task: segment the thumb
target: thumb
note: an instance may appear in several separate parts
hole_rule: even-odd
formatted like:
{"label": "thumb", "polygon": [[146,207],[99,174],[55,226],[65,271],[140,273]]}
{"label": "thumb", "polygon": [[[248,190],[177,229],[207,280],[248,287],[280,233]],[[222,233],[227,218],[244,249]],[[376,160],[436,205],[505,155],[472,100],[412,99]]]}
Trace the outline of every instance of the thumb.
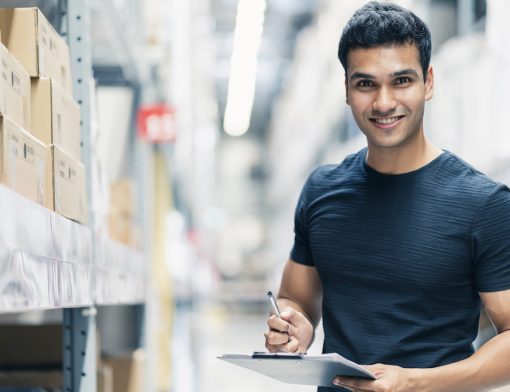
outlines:
{"label": "thumb", "polygon": [[305,316],[301,313],[290,307],[286,307],[281,314],[282,319],[283,319],[293,325],[298,326],[304,323],[308,323],[308,321]]}

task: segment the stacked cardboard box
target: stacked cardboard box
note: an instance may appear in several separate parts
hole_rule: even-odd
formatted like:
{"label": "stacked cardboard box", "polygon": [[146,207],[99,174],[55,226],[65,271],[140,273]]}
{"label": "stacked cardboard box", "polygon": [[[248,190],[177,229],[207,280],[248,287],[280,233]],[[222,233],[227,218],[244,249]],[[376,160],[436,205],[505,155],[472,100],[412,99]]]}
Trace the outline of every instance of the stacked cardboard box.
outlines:
{"label": "stacked cardboard box", "polygon": [[23,67],[4,45],[0,43],[0,182],[6,185],[28,198],[47,207],[52,206],[48,197],[47,175],[50,165],[49,149],[42,143],[30,134],[31,118],[30,77]]}
{"label": "stacked cardboard box", "polygon": [[119,357],[111,358],[104,358],[103,363],[111,370],[113,385],[113,392],[141,392],[143,383],[144,374],[143,369],[145,365],[145,354],[142,348]]}
{"label": "stacked cardboard box", "polygon": [[135,212],[135,194],[133,182],[129,178],[124,178],[112,184],[110,188],[110,206],[108,216],[108,228],[110,238],[130,246],[139,247],[139,231],[135,222],[134,214]]}
{"label": "stacked cardboard box", "polygon": [[45,145],[26,131],[18,124],[11,120],[6,115],[0,118],[0,181],[19,193],[44,206],[51,208],[52,204],[51,190],[47,183],[47,179],[51,174],[51,168],[49,150]]}
{"label": "stacked cardboard box", "polygon": [[113,392],[113,375],[112,368],[104,363],[100,361],[97,368],[97,392]]}
{"label": "stacked cardboard box", "polygon": [[62,325],[0,325],[0,363],[0,385],[23,388],[42,387],[48,390],[56,390],[63,385],[62,362],[63,358],[62,331]]}
{"label": "stacked cardboard box", "polygon": [[38,8],[14,8],[12,9],[0,9],[0,29],[2,33],[2,42],[24,67],[32,78],[50,77],[61,86],[68,94],[72,96],[72,88],[69,55],[69,50],[67,44],[55,30]]}
{"label": "stacked cardboard box", "polygon": [[0,86],[0,112],[4,115],[9,117],[23,128],[30,131],[31,123],[31,108],[30,85],[30,77],[24,68],[2,43],[0,46],[0,65],[1,69]]}
{"label": "stacked cardboard box", "polygon": [[[69,50],[66,43],[37,8],[16,8],[12,9],[0,9],[0,26],[2,42],[25,69],[31,78],[28,82],[29,88],[27,98],[28,112],[23,115],[24,127],[34,136],[48,147],[48,167],[45,190],[48,197],[44,204],[58,213],[71,219],[85,223],[87,218],[87,209],[84,165],[80,161],[80,110],[78,104],[72,99],[72,89]],[[0,110],[2,110],[2,102],[0,97]],[[19,122],[20,115],[14,120]]]}

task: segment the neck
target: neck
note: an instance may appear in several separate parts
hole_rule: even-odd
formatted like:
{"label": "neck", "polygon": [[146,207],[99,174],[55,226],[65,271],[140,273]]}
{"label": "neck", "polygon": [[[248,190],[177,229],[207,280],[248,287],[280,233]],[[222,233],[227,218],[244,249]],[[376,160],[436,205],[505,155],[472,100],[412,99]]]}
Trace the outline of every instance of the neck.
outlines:
{"label": "neck", "polygon": [[369,166],[380,173],[387,174],[401,174],[411,172],[417,170],[426,165],[439,156],[443,152],[439,148],[435,146],[427,139],[423,136],[422,138],[411,145],[403,146],[396,148],[390,148],[378,147],[369,145],[367,155],[366,161]]}

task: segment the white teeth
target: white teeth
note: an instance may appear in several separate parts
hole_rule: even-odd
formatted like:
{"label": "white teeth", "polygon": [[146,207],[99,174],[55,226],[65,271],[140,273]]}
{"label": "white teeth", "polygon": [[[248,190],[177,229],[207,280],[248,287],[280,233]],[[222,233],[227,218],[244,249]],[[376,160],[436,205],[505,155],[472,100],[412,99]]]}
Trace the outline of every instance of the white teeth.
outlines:
{"label": "white teeth", "polygon": [[394,123],[399,120],[400,117],[393,117],[391,118],[378,118],[374,119],[376,123],[384,125],[388,125]]}

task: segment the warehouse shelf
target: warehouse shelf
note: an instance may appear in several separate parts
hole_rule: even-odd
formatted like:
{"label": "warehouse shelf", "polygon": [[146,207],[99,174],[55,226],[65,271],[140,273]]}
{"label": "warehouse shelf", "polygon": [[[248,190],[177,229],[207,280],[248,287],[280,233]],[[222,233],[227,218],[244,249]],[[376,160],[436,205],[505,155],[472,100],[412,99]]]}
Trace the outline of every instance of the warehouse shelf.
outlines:
{"label": "warehouse shelf", "polygon": [[133,248],[110,239],[103,236],[96,238],[96,244],[98,253],[95,274],[96,278],[95,283],[95,303],[99,305],[128,304],[135,304],[145,302],[146,285],[147,275],[147,262],[143,253]]}
{"label": "warehouse shelf", "polygon": [[[0,223],[0,313],[22,312],[31,310],[90,306],[95,304],[102,305],[143,303],[145,299],[146,277],[146,261],[143,254],[139,251],[104,237],[94,238],[90,227],[69,220],[42,206],[27,199],[0,184],[0,209],[2,216]],[[96,243],[96,253],[94,253],[94,239]]]}
{"label": "warehouse shelf", "polygon": [[0,209],[2,216],[0,223],[0,312],[18,312],[36,309],[89,306],[93,303],[92,289],[93,279],[93,261],[92,232],[89,227],[69,220],[42,206],[31,201],[0,185]]}

